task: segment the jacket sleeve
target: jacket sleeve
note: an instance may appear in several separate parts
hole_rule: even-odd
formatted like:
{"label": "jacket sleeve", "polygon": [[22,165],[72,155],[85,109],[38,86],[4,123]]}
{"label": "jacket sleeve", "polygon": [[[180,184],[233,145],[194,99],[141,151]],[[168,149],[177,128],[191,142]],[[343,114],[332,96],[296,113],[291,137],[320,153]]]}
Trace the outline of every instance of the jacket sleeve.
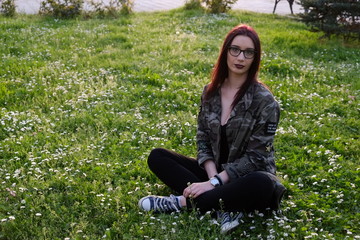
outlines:
{"label": "jacket sleeve", "polygon": [[276,170],[274,158],[274,152],[273,143],[276,130],[279,121],[280,109],[278,104],[275,100],[261,109],[256,121],[243,155],[230,163],[224,164],[221,166],[225,169],[229,176],[230,180],[238,178],[254,171],[266,171],[275,174]]}
{"label": "jacket sleeve", "polygon": [[207,123],[207,117],[204,96],[207,88],[206,85],[203,91],[201,99],[201,103],[199,112],[198,117],[197,140],[197,159],[200,166],[207,160],[212,159],[214,159],[213,151],[212,150],[210,138],[209,136],[210,130]]}

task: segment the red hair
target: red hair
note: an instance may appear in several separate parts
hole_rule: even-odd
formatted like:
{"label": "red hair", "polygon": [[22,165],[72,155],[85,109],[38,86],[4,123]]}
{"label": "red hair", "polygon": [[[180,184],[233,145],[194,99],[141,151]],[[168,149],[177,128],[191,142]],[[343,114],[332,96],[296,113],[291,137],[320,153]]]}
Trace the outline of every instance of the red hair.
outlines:
{"label": "red hair", "polygon": [[228,76],[228,72],[227,57],[228,50],[233,40],[236,36],[241,35],[251,38],[254,44],[255,48],[255,56],[251,66],[250,66],[246,80],[242,87],[239,89],[232,104],[232,108],[238,103],[243,96],[250,85],[255,82],[258,82],[257,77],[260,66],[261,54],[261,47],[260,40],[257,34],[254,29],[249,26],[245,25],[238,25],[231,30],[226,36],[224,41],[218,58],[211,75],[211,81],[208,87],[206,92],[205,99],[211,98],[221,86],[225,80]]}

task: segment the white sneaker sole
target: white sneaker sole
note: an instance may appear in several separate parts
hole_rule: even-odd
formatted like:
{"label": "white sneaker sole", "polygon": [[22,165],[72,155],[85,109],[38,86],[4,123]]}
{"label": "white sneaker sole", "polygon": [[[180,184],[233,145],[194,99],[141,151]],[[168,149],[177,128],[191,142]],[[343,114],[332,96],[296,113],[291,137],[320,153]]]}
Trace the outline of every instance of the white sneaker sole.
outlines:
{"label": "white sneaker sole", "polygon": [[221,227],[221,231],[220,229],[221,234],[225,234],[231,231],[232,230],[233,230],[240,224],[238,220],[236,220],[223,224]]}
{"label": "white sneaker sole", "polygon": [[[147,196],[142,198],[141,198],[138,203],[139,208],[144,211],[150,211],[154,210],[152,208],[151,200],[150,202],[149,197],[153,197],[151,196]],[[148,201],[148,203],[146,204],[142,204],[145,202],[143,201]]]}

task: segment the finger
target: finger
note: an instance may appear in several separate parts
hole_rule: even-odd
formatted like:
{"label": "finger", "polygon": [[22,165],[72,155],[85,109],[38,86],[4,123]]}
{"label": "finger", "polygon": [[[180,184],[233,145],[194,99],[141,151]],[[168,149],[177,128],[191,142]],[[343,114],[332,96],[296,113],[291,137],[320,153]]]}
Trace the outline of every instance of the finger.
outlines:
{"label": "finger", "polygon": [[205,190],[204,189],[200,189],[193,194],[195,199],[197,197],[199,196],[205,192]]}
{"label": "finger", "polygon": [[190,193],[191,195],[191,190],[188,188],[187,188],[183,191],[183,195],[185,198],[189,197]]}
{"label": "finger", "polygon": [[196,192],[192,191],[190,193],[189,191],[188,197],[191,198],[195,198]]}
{"label": "finger", "polygon": [[199,192],[196,192],[192,194],[193,196],[193,198],[195,198],[199,196],[200,195]]}

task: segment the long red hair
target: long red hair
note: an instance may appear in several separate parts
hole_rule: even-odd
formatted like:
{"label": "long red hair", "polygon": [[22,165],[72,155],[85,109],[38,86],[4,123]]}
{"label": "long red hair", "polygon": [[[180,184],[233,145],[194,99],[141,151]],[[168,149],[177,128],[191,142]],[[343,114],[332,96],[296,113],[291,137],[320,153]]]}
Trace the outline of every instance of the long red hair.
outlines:
{"label": "long red hair", "polygon": [[243,96],[250,85],[255,82],[258,82],[257,77],[259,70],[260,66],[261,54],[261,47],[260,40],[257,34],[254,29],[247,25],[238,25],[231,30],[226,36],[224,41],[218,58],[211,75],[211,81],[208,87],[206,92],[205,99],[211,98],[221,86],[225,80],[228,76],[228,72],[227,57],[228,50],[234,38],[239,35],[243,35],[251,38],[254,44],[255,48],[255,56],[251,66],[250,66],[246,80],[242,87],[239,89],[232,104],[232,108],[238,103]]}

